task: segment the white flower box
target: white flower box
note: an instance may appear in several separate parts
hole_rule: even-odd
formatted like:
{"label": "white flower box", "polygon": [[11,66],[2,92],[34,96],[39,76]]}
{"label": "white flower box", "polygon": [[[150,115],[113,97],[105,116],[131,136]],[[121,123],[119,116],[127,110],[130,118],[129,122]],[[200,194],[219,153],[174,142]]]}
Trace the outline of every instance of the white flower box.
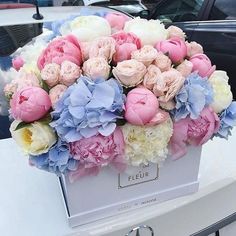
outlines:
{"label": "white flower box", "polygon": [[67,178],[61,178],[60,181],[66,211],[70,226],[73,227],[92,222],[105,217],[111,216],[137,208],[148,205],[158,203],[184,195],[196,192],[199,186],[198,175],[201,153],[201,147],[190,147],[186,156],[176,161],[174,161],[169,157],[159,169],[157,165],[152,164],[138,168],[131,167],[123,174],[118,174],[109,168],[104,168],[98,176],[92,176],[83,178],[71,184]]}

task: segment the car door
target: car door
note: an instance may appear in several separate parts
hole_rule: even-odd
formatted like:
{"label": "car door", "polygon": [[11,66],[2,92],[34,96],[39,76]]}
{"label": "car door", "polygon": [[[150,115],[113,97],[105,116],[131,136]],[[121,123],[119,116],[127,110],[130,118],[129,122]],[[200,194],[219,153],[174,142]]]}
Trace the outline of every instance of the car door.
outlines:
{"label": "car door", "polygon": [[235,81],[236,73],[236,15],[236,0],[215,0],[212,4],[207,10],[208,11],[205,15],[206,21],[202,21],[198,24],[193,33],[191,39],[200,43],[203,47],[206,53],[217,67],[217,69],[221,69],[227,71],[230,78],[230,83],[235,99],[236,97],[236,79]]}

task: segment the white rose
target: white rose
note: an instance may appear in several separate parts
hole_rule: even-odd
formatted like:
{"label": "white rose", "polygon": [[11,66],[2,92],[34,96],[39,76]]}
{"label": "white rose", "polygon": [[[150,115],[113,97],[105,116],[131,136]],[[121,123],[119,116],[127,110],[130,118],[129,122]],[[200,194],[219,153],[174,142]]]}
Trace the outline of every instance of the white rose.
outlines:
{"label": "white rose", "polygon": [[148,20],[139,18],[135,18],[125,23],[124,31],[127,32],[131,32],[135,34],[141,41],[143,46],[146,45],[150,45],[154,46],[157,42],[158,41],[165,40],[167,37],[167,33],[168,33],[163,24],[158,20]]}
{"label": "white rose", "polygon": [[62,35],[66,35],[71,33],[75,35],[79,40],[81,42],[89,42],[99,37],[106,36],[110,36],[111,34],[111,29],[110,25],[107,20],[102,17],[96,16],[79,16],[69,23],[63,24],[60,30],[60,31]]}
{"label": "white rose", "polygon": [[26,153],[26,154],[37,155],[48,152],[51,147],[55,144],[56,140],[56,136],[52,128],[48,125],[38,122],[31,123],[24,127],[17,130],[15,130],[17,126],[21,121],[17,120],[15,120],[11,125],[10,130],[13,138],[16,142]]}
{"label": "white rose", "polygon": [[233,97],[230,86],[228,83],[229,77],[228,77],[226,72],[224,71],[217,70],[210,76],[209,81],[213,88],[213,95],[214,93],[213,99],[213,103],[210,105],[216,113],[220,113],[221,112],[225,109],[231,104]]}

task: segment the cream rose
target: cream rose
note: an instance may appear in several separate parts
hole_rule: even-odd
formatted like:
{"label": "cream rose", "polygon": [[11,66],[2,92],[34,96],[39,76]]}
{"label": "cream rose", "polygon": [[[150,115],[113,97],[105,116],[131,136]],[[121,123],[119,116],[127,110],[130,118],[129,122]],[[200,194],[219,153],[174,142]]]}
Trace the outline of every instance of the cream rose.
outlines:
{"label": "cream rose", "polygon": [[74,35],[78,38],[80,42],[89,42],[99,37],[106,36],[110,36],[111,34],[111,29],[110,25],[107,20],[102,17],[92,15],[88,16],[80,16],[76,18],[68,24],[66,23],[61,27],[60,31],[62,35],[66,35],[71,33]]}
{"label": "cream rose", "polygon": [[144,77],[143,84],[144,87],[150,90],[153,90],[154,85],[157,83],[158,78],[160,78],[162,73],[161,73],[160,69],[156,66],[155,65],[151,65],[147,68],[147,72]]}
{"label": "cream rose", "polygon": [[55,63],[50,63],[46,65],[44,65],[46,66],[42,69],[41,74],[42,79],[45,81],[48,86],[52,87],[58,84],[59,83],[60,75],[60,65],[59,65]]}
{"label": "cream rose", "polygon": [[15,120],[11,125],[10,130],[13,138],[19,146],[23,149],[26,154],[37,155],[48,152],[51,147],[55,144],[56,140],[56,136],[52,128],[48,125],[38,122],[36,122],[29,124],[23,128],[16,130],[15,130],[17,126],[20,122],[19,120]]}
{"label": "cream rose", "polygon": [[167,34],[168,32],[167,37],[168,39],[176,37],[180,38],[184,40],[185,40],[186,36],[186,35],[181,28],[174,26],[169,26],[167,29]]}
{"label": "cream rose", "polygon": [[171,63],[172,65],[171,61],[168,56],[167,56],[161,52],[158,52],[157,56],[153,63],[155,65],[161,70],[161,72],[167,71],[171,69]]}
{"label": "cream rose", "polygon": [[144,45],[150,45],[154,46],[157,42],[158,41],[165,40],[167,37],[167,31],[162,23],[158,20],[152,20],[142,19],[137,17],[137,18],[131,20],[126,22],[125,24],[124,31],[127,32],[131,32],[135,34],[141,41],[143,46]]}
{"label": "cream rose", "polygon": [[215,112],[218,113],[222,112],[225,109],[231,104],[233,97],[230,86],[228,83],[229,77],[228,77],[226,72],[224,71],[216,70],[210,77],[208,81],[212,85],[213,89],[213,103],[210,105]]}
{"label": "cream rose", "polygon": [[84,74],[85,75],[93,79],[99,78],[108,79],[109,77],[110,72],[110,68],[111,68],[106,59],[102,57],[93,57],[95,58],[91,58],[84,62],[83,66],[83,70]]}
{"label": "cream rose", "polygon": [[137,61],[137,60],[132,59],[130,60],[126,60],[118,63],[116,67],[114,67],[112,71],[114,76],[123,86],[128,87],[134,87],[142,82],[147,70],[146,69],[145,65],[142,63]]}
{"label": "cream rose", "polygon": [[158,54],[156,49],[152,46],[148,45],[145,45],[145,46],[138,50],[132,52],[131,54],[131,58],[143,63],[144,65],[148,67],[157,57]]}

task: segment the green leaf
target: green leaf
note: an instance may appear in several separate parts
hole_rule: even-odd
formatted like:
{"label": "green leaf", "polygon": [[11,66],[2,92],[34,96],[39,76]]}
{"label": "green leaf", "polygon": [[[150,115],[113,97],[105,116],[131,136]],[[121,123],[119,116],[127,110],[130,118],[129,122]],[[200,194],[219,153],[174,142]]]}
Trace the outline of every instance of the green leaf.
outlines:
{"label": "green leaf", "polygon": [[16,126],[15,131],[19,130],[20,129],[24,128],[30,125],[30,124],[23,121],[21,122]]}

